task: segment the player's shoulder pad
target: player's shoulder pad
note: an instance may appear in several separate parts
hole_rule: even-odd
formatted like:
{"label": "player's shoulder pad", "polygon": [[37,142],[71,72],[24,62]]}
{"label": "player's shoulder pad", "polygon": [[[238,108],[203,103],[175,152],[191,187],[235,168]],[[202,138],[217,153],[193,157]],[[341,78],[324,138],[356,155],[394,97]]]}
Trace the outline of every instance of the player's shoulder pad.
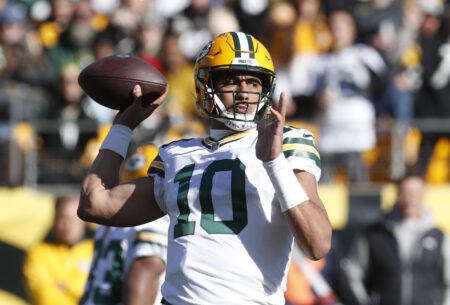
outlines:
{"label": "player's shoulder pad", "polygon": [[202,138],[187,138],[183,139],[178,139],[162,145],[159,147],[167,151],[168,151],[175,148],[179,148],[192,147],[190,146],[195,145],[196,142],[201,141]]}
{"label": "player's shoulder pad", "polygon": [[283,136],[286,137],[298,137],[311,140],[314,141],[315,137],[314,134],[307,129],[303,128],[299,128],[291,126],[286,125],[283,129]]}

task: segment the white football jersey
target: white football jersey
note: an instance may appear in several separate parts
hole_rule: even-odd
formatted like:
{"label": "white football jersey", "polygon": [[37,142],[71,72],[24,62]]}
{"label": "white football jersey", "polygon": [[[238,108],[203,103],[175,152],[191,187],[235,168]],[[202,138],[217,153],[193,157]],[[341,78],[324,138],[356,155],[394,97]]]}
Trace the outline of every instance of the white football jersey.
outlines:
{"label": "white football jersey", "polygon": [[[122,298],[123,282],[134,260],[139,257],[148,256],[157,256],[166,261],[167,253],[167,241],[168,217],[166,216],[153,222],[134,227],[117,227],[99,226],[96,230],[94,236],[95,245],[94,256],[89,276],[85,286],[84,293],[79,304],[82,305],[118,305],[122,304]],[[160,292],[155,300],[155,304],[160,304],[161,297]],[[164,273],[160,278],[160,284],[162,284],[164,277]]]}
{"label": "white football jersey", "polygon": [[[170,217],[168,255],[166,278],[162,288],[162,294],[167,302],[174,305],[187,304],[243,305],[248,304],[284,304],[284,294],[287,270],[294,238],[282,213],[271,182],[261,162],[255,155],[255,146],[257,138],[256,128],[245,132],[230,135],[216,142],[212,138],[183,140],[170,143],[161,147],[149,170],[149,174],[155,177],[155,197],[162,210],[166,211]],[[315,147],[313,135],[308,130],[285,127],[283,150],[292,167],[310,172],[319,180],[321,170],[319,155]]]}

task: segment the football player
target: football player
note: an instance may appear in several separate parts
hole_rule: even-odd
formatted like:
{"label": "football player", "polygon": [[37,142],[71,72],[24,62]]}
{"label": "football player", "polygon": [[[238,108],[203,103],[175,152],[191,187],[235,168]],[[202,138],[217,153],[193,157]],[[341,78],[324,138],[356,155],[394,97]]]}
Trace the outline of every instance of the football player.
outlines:
{"label": "football player", "polygon": [[[138,225],[169,214],[168,249],[166,275],[162,290],[162,304],[284,304],[286,275],[291,257],[292,246],[295,238],[306,255],[313,259],[320,259],[329,252],[332,229],[328,216],[317,191],[317,184],[321,173],[319,152],[315,149],[314,137],[309,131],[285,126],[286,103],[284,93],[280,95],[278,107],[271,107],[276,77],[271,57],[264,45],[250,35],[242,32],[228,32],[220,35],[204,47],[195,63],[195,78],[198,108],[210,119],[209,137],[175,141],[161,147],[149,170],[149,176],[120,185],[117,178],[121,161],[124,157],[134,129],[143,120],[149,116],[155,107],[146,108],[139,104],[142,93],[140,86],[135,86],[133,92],[135,103],[118,113],[82,186],[79,214],[83,220],[118,226]],[[159,106],[166,96],[166,93],[152,103]]]}
{"label": "football player", "polygon": [[[160,287],[164,278],[167,247],[168,216],[155,221],[134,227],[124,227],[98,226],[94,234],[95,246],[94,257],[81,301],[79,305],[139,305],[160,304],[161,297]],[[150,143],[138,147],[123,163],[120,170],[120,180],[126,182],[146,175],[151,162],[157,154],[158,148]]]}

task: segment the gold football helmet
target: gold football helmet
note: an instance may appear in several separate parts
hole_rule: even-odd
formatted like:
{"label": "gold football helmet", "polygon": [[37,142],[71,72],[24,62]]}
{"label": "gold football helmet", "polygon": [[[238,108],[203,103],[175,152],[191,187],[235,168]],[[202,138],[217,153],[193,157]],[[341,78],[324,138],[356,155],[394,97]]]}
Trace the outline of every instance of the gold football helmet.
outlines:
{"label": "gold football helmet", "polygon": [[[272,103],[272,97],[275,86],[276,76],[271,56],[263,44],[257,40],[251,35],[241,32],[228,32],[220,35],[215,39],[207,44],[203,49],[196,60],[195,67],[196,103],[200,112],[223,123],[229,128],[238,131],[246,130],[254,126],[259,121],[267,117]],[[226,71],[242,71],[248,73],[255,74],[260,77],[263,83],[263,91],[260,96],[258,105],[254,114],[250,116],[227,111],[223,103],[217,95],[218,92],[214,89],[214,77],[217,72],[223,72]]]}
{"label": "gold football helmet", "polygon": [[157,156],[158,152],[158,147],[152,144],[146,144],[138,147],[130,156],[126,158],[122,164],[120,171],[120,181],[124,182],[143,177],[147,176],[147,172],[153,159]]}

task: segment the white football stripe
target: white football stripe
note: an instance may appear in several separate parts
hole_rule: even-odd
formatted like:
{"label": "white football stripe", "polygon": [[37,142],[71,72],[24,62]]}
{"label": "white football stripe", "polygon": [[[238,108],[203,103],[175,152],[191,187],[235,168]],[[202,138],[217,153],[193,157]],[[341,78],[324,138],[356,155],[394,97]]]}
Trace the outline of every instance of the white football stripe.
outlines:
{"label": "white football stripe", "polygon": [[[249,51],[249,46],[246,34],[242,33],[243,32],[238,32],[237,34],[241,48],[241,50],[248,51]],[[247,52],[243,53],[241,53],[241,58],[246,58],[246,59],[250,58],[250,54]]]}

